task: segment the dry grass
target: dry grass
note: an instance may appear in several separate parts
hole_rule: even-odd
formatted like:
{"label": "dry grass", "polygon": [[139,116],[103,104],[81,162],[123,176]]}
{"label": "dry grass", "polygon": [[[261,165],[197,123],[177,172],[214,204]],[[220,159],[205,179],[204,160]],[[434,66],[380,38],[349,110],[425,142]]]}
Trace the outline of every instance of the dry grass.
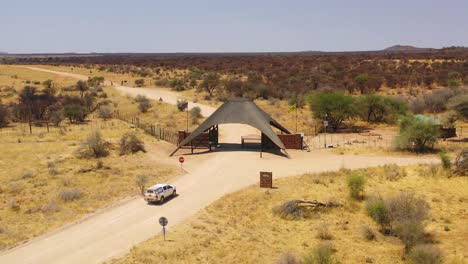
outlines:
{"label": "dry grass", "polygon": [[[6,134],[0,133],[0,227],[4,230],[0,234],[0,249],[8,247],[64,225],[98,209],[111,204],[125,197],[137,195],[139,191],[135,183],[136,176],[142,174],[148,175],[150,182],[162,181],[176,174],[176,170],[166,165],[156,164],[150,157],[151,153],[138,153],[131,155],[120,156],[116,145],[121,136],[130,130],[126,124],[115,120],[110,120],[115,126],[108,125],[100,128],[104,138],[112,144],[109,156],[99,159],[101,166],[97,165],[97,159],[80,159],[75,156],[75,152],[91,130],[96,129],[96,125],[91,124],[70,126],[64,133],[45,133],[41,136],[18,132]],[[164,144],[138,131],[138,136],[148,144]],[[22,139],[19,144],[17,138]]]}
{"label": "dry grass", "polygon": [[44,81],[50,79],[58,86],[58,88],[66,86],[76,84],[76,79],[69,77],[56,75],[51,73],[43,72],[36,71],[24,68],[20,66],[6,65],[0,65],[0,82],[1,86],[12,86],[15,88],[21,88],[25,85],[27,85],[26,81],[31,81],[30,85],[34,84],[31,82],[37,81],[42,83]]}
{"label": "dry grass", "polygon": [[152,86],[154,83],[153,78],[145,77],[146,78],[131,74],[112,73],[105,71],[100,71],[96,68],[88,69],[83,67],[67,66],[38,65],[36,67],[57,71],[66,72],[84,75],[93,77],[94,76],[102,76],[107,80],[112,81],[114,85],[120,85],[122,80],[127,80],[127,83],[123,85],[128,86],[135,87],[135,80],[140,79],[145,79],[145,86]]}
{"label": "dry grass", "polygon": [[[377,237],[370,240],[363,236],[363,226],[378,230],[377,226],[365,213],[364,203],[350,200],[346,188],[346,176],[352,172],[346,169],[340,172],[320,174],[326,185],[312,183],[316,175],[306,175],[274,181],[278,189],[268,190],[251,187],[224,197],[200,212],[195,219],[188,223],[169,230],[168,238],[172,242],[163,242],[160,236],[154,238],[137,246],[125,257],[114,261],[116,263],[153,263],[157,262],[174,263],[274,263],[283,252],[289,252],[296,256],[307,256],[325,238],[332,238],[333,247],[336,251],[332,256],[342,263],[363,263],[371,258],[374,263],[403,263],[402,256],[403,245],[399,239],[375,232]],[[390,195],[403,191],[414,191],[431,205],[431,217],[426,230],[431,233],[441,249],[447,261],[459,259],[468,254],[465,244],[468,234],[466,205],[467,201],[468,178],[429,177],[421,173],[423,166],[406,167],[408,175],[396,181],[387,181],[382,167],[359,170],[359,173],[367,175],[366,195]],[[294,220],[285,220],[271,213],[274,207],[293,199],[317,200],[326,202],[330,200],[344,204],[344,207],[322,211],[310,218]],[[445,231],[445,226],[449,226],[451,231]],[[325,222],[327,226],[324,234],[323,227]]]}

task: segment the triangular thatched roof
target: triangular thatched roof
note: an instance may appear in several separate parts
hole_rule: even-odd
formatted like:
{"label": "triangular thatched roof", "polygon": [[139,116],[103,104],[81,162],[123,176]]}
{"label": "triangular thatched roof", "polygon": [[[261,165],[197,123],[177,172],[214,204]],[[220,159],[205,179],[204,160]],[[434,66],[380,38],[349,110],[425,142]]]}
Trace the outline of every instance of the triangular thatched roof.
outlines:
{"label": "triangular thatched roof", "polygon": [[271,127],[272,126],[288,134],[292,134],[290,132],[275,120],[256,105],[252,100],[239,98],[241,99],[231,99],[226,102],[220,107],[186,138],[178,146],[182,146],[188,143],[194,139],[199,135],[214,125],[234,123],[249,125],[258,129],[275,143],[280,149],[285,149],[285,146]]}

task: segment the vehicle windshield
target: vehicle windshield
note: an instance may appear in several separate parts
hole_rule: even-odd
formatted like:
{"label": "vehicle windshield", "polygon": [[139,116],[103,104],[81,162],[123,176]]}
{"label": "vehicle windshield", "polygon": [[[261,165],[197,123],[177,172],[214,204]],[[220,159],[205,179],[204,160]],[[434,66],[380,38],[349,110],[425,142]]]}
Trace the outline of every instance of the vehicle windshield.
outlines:
{"label": "vehicle windshield", "polygon": [[161,188],[157,188],[156,191],[155,189],[156,193],[162,193],[163,192],[163,188],[159,187]]}

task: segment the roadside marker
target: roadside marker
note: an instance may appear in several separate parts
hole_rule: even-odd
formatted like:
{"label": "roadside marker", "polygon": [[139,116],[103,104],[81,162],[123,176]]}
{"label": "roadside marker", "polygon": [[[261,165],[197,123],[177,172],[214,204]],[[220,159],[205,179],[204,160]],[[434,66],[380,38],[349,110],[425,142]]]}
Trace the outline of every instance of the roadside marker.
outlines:
{"label": "roadside marker", "polygon": [[160,217],[159,219],[159,223],[163,228],[163,233],[164,241],[166,241],[166,236],[165,238],[166,233],[165,231],[165,227],[168,223],[168,221],[166,217]]}

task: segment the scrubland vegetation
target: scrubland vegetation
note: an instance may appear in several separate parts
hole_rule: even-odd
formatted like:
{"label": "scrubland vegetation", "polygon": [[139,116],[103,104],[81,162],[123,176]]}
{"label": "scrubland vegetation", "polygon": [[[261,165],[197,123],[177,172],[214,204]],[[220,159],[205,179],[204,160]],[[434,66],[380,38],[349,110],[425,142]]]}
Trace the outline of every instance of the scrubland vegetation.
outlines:
{"label": "scrubland vegetation", "polygon": [[[441,165],[425,165],[401,168],[395,165],[356,170],[311,174],[275,181],[276,189],[266,190],[253,187],[228,195],[206,208],[191,222],[169,231],[171,242],[163,243],[159,236],[139,245],[116,263],[301,263],[457,263],[465,261],[467,253],[463,243],[467,233],[466,195],[468,167],[466,140],[460,137],[449,145],[441,144],[441,127],[450,128],[465,124],[468,118],[468,80],[467,53],[465,49],[446,49],[422,54],[301,54],[257,56],[250,55],[222,56],[164,57],[114,56],[55,58],[45,61],[35,58],[23,58],[3,61],[8,63],[47,64],[39,67],[91,76],[87,82],[0,64],[0,250],[58,227],[123,198],[141,193],[148,183],[165,180],[175,174],[172,167],[153,164],[147,151],[161,143],[121,120],[135,124],[146,123],[174,130],[185,128],[186,114],[182,106],[188,99],[218,107],[226,98],[234,96],[252,98],[259,106],[292,131],[296,130],[312,135],[321,132],[358,132],[378,127],[399,129],[392,149],[407,152],[440,152]],[[139,95],[133,98],[104,85],[105,80],[117,85],[141,87],[164,86],[179,91],[184,99],[174,106]],[[200,107],[190,110],[190,129],[196,127],[203,119]],[[415,114],[439,117],[435,121]],[[328,121],[328,130],[323,127],[323,120]],[[49,125],[56,133],[48,133]]]}
{"label": "scrubland vegetation", "polygon": [[260,189],[255,186],[227,195],[199,213],[195,219],[184,225],[169,229],[168,242],[164,242],[160,236],[151,239],[133,248],[127,256],[112,262],[117,263],[149,263],[159,261],[168,263],[396,263],[462,263],[466,260],[467,250],[463,240],[468,231],[465,223],[468,216],[466,211],[468,179],[459,174],[452,174],[454,169],[434,164],[404,167],[394,165],[354,170],[343,169],[338,172],[329,172],[317,174],[308,174],[291,178],[276,180],[274,184],[277,189]]}
{"label": "scrubland vegetation", "polygon": [[[15,88],[11,97],[9,91],[1,90],[0,94],[3,98],[0,113],[0,250],[12,246],[64,225],[127,197],[136,196],[148,182],[164,181],[177,173],[171,166],[155,163],[151,153],[144,153],[148,148],[152,149],[163,143],[122,121],[114,119],[116,112],[122,117],[139,117],[141,122],[152,122],[157,125],[170,126],[169,121],[174,128],[178,122],[185,124],[185,115],[172,106],[159,102],[148,100],[136,100],[121,94],[111,88],[102,86],[104,78],[96,76],[85,82],[56,77],[56,75],[11,66],[0,66],[1,85]],[[140,114],[141,101],[152,106],[144,114]],[[146,181],[140,180],[143,175]]]}
{"label": "scrubland vegetation", "polygon": [[[162,181],[176,174],[176,170],[169,165],[155,164],[151,156],[140,151],[143,147],[143,141],[149,144],[163,144],[140,132],[134,134],[123,122],[118,126],[119,121],[113,120],[102,130],[99,126],[83,125],[74,125],[60,133],[45,133],[41,136],[29,135],[25,133],[0,137],[0,174],[0,238],[0,248],[2,249],[52,230],[122,199],[140,193],[139,187],[135,183],[137,176],[144,174],[150,182]],[[115,128],[109,124],[114,123]]]}

